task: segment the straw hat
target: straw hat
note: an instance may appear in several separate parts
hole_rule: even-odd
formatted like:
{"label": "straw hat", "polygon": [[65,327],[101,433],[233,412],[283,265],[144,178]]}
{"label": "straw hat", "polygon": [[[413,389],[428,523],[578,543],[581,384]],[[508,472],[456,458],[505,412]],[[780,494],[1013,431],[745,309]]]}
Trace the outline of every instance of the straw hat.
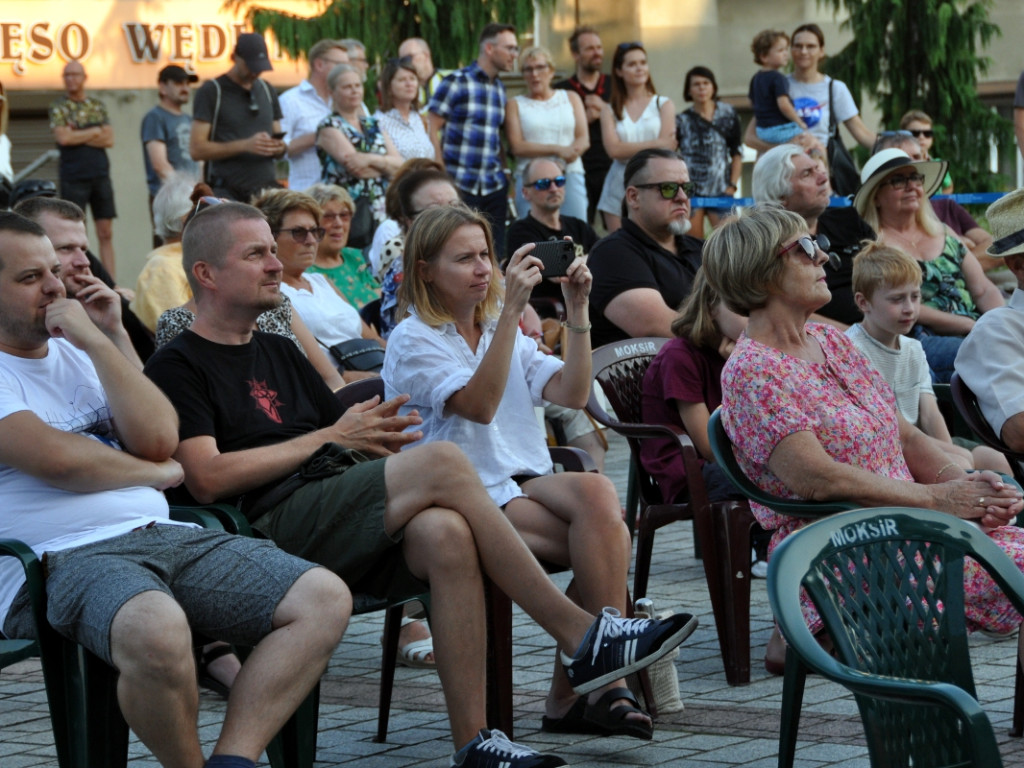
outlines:
{"label": "straw hat", "polygon": [[1016,254],[1024,254],[1024,189],[1019,189],[1005,195],[990,206],[986,212],[990,230],[994,240],[985,253],[991,256],[1000,258]]}
{"label": "straw hat", "polygon": [[914,161],[904,151],[894,148],[890,148],[880,151],[868,159],[861,172],[861,186],[854,199],[854,206],[859,214],[863,217],[871,199],[880,183],[893,171],[910,166],[925,177],[923,186],[926,198],[932,196],[939,188],[947,169],[947,161]]}

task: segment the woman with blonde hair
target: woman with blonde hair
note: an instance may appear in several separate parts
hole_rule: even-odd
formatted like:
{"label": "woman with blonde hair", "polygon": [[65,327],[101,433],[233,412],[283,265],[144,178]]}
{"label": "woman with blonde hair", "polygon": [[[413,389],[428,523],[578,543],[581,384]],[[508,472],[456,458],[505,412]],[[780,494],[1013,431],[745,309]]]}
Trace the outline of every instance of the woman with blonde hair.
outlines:
{"label": "woman with blonde hair", "polygon": [[[590,143],[586,116],[581,98],[575,92],[552,87],[555,69],[550,52],[540,45],[524,49],[520,57],[520,69],[528,91],[507,101],[505,126],[511,150],[516,159],[515,182],[516,213],[520,219],[527,215],[529,207],[522,192],[523,175],[526,164],[536,157],[557,157],[567,165],[561,182],[565,187],[565,198],[560,210],[563,214],[586,221],[588,202],[581,155],[589,148]],[[559,183],[557,178],[548,183]]]}
{"label": "woman with blonde hair", "polygon": [[[609,605],[625,612],[630,542],[614,487],[606,476],[593,473],[554,473],[545,438],[533,410],[547,400],[570,408],[583,408],[590,392],[589,295],[592,279],[583,257],[575,258],[560,278],[567,314],[564,362],[540,352],[535,342],[520,332],[519,319],[534,286],[543,279],[542,262],[531,254],[532,243],[514,252],[502,283],[487,219],[463,205],[434,207],[420,214],[411,227],[404,251],[404,279],[399,292],[401,320],[391,335],[383,370],[387,398],[406,392],[411,398],[404,407],[419,412],[424,442],[450,440],[469,455],[489,493],[539,559],[573,568],[575,580],[568,594],[587,610]],[[561,671],[555,674],[541,727],[548,731],[617,734],[650,740],[654,726],[620,679],[588,696],[576,697]]]}

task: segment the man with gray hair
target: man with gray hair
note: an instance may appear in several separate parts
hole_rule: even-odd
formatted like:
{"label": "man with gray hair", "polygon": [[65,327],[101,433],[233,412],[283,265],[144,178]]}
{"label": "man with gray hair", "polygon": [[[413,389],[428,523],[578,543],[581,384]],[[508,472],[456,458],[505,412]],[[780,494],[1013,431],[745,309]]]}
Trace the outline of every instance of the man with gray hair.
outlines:
{"label": "man with gray hair", "polygon": [[369,66],[369,62],[365,45],[360,40],[353,38],[346,38],[339,41],[340,46],[347,50],[348,62],[355,66],[360,71],[365,83]]}
{"label": "man with gray hair", "polygon": [[498,74],[513,71],[519,50],[514,27],[510,25],[493,23],[485,26],[480,35],[479,54],[475,61],[444,78],[428,104],[428,134],[435,146],[435,157],[442,160],[466,204],[487,216],[493,231],[495,246],[499,260],[503,257],[505,246],[505,221],[508,208],[508,184],[501,141],[501,130],[505,116],[506,94]]}
{"label": "man with gray hair", "polygon": [[427,42],[421,38],[415,37],[403,40],[398,49],[398,57],[403,58],[409,58],[417,74],[420,83],[419,102],[422,106],[421,111],[425,114],[430,100],[444,76],[450,74],[450,70],[443,72],[436,69],[432,60],[432,52]]}
{"label": "man with gray hair", "polygon": [[321,180],[321,169],[315,146],[316,130],[320,122],[331,113],[332,106],[331,97],[327,84],[327,77],[332,68],[338,64],[350,62],[347,51],[340,41],[325,39],[317,42],[309,50],[307,55],[310,69],[309,77],[298,85],[284,92],[279,98],[282,113],[281,128],[285,132],[284,141],[287,146],[286,155],[289,162],[288,185],[290,189],[301,191]]}
{"label": "man with gray hair", "polygon": [[822,164],[808,156],[800,146],[793,144],[780,144],[760,157],[754,167],[752,180],[753,196],[756,203],[775,203],[800,215],[806,221],[809,234],[824,236],[830,244],[827,250],[840,256],[841,264],[838,270],[826,263],[825,269],[827,283],[833,297],[812,319],[828,322],[844,330],[861,319],[861,314],[854,301],[852,285],[852,263],[864,240],[875,240],[875,233],[852,207],[830,207],[831,189],[828,174]]}
{"label": "man with gray hair", "polygon": [[675,152],[662,149],[645,149],[635,154],[627,164],[624,172],[623,227],[599,241],[590,251],[588,264],[594,276],[591,295],[592,341],[593,348],[629,338],[651,336],[672,337],[671,324],[681,303],[689,294],[697,271],[701,265],[702,240],[689,235],[690,196],[695,190],[685,163]]}

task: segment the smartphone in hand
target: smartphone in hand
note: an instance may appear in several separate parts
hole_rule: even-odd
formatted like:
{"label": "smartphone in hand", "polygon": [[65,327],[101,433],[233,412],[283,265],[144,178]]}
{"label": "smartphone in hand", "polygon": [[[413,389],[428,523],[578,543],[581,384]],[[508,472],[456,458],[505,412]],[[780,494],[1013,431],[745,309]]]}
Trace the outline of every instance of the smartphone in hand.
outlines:
{"label": "smartphone in hand", "polygon": [[575,245],[569,240],[553,240],[552,241],[536,242],[534,248],[529,254],[541,260],[543,267],[542,274],[544,278],[562,277],[566,275],[568,267],[575,258]]}

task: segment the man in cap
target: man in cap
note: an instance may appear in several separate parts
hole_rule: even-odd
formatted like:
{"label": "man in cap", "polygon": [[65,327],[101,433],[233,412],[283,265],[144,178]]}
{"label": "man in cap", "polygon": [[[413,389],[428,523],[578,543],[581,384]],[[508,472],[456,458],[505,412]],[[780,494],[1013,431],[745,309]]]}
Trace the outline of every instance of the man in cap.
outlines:
{"label": "man in cap", "polygon": [[[192,117],[181,110],[187,104],[191,93],[190,84],[198,82],[198,77],[177,65],[168,65],[161,70],[158,76],[159,102],[144,117],[141,126],[141,138],[143,147],[151,214],[153,200],[164,180],[175,171],[179,171],[198,176],[199,164],[190,156],[189,147]],[[154,248],[162,244],[154,237]]]}
{"label": "man in cap", "polygon": [[1024,371],[1018,363],[1024,356],[1024,188],[1008,194],[990,206],[986,214],[994,241],[987,251],[989,256],[1001,258],[1017,280],[1017,286],[1007,304],[983,313],[961,344],[955,360],[955,371],[976,395],[983,414],[996,433],[1008,447],[1017,452],[1024,452]]}
{"label": "man in cap", "polygon": [[113,146],[114,135],[105,106],[100,100],[85,93],[86,72],[80,61],[71,61],[64,67],[63,76],[66,95],[51,104],[49,110],[50,126],[59,149],[60,197],[75,203],[84,210],[91,208],[99,247],[101,261],[111,275],[115,275],[115,258],[112,233],[112,221],[116,214],[113,191],[109,173],[109,161],[106,150]]}
{"label": "man in cap", "polygon": [[254,194],[268,187],[277,187],[275,159],[284,155],[286,147],[280,127],[281,111],[275,91],[259,75],[272,69],[266,44],[261,34],[244,33],[239,35],[233,55],[233,66],[227,73],[203,84],[196,95],[190,142],[191,158],[206,163],[206,179],[217,195],[247,202]]}

